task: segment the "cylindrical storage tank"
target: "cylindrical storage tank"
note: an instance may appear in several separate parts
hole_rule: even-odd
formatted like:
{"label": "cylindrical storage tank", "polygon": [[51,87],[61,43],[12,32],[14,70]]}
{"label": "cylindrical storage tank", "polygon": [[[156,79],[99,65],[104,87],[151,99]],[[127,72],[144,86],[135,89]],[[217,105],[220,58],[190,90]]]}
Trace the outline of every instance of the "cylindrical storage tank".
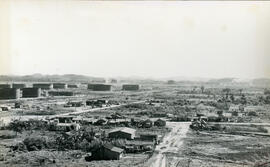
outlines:
{"label": "cylindrical storage tank", "polygon": [[53,83],[53,88],[56,89],[66,89],[67,88],[67,84],[65,83]]}
{"label": "cylindrical storage tank", "polygon": [[11,88],[13,87],[9,84],[0,84],[0,89],[5,88]]}
{"label": "cylindrical storage tank", "polygon": [[40,97],[41,95],[41,88],[23,88],[22,91],[22,97],[25,98],[31,98]]}
{"label": "cylindrical storage tank", "polygon": [[135,84],[126,84],[122,86],[122,90],[130,91],[134,91],[139,90],[139,85]]}
{"label": "cylindrical storage tank", "polygon": [[3,88],[1,89],[0,90],[0,99],[4,100],[5,99],[16,99],[20,98],[20,89],[12,88]]}
{"label": "cylindrical storage tank", "polygon": [[37,88],[46,89],[52,89],[53,87],[54,86],[50,83],[35,83],[34,85],[33,83],[33,88]]}
{"label": "cylindrical storage tank", "polygon": [[19,88],[19,89],[27,87],[26,86],[26,84],[13,83],[12,86],[12,88]]}
{"label": "cylindrical storage tank", "polygon": [[88,84],[88,89],[94,91],[111,91],[111,85],[101,84]]}

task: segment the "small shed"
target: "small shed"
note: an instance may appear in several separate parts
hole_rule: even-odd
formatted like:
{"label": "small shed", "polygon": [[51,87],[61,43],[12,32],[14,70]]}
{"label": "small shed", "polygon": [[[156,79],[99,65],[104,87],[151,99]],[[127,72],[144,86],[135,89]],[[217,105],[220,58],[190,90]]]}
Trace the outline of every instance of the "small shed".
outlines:
{"label": "small shed", "polygon": [[118,138],[131,140],[134,139],[136,130],[131,128],[124,127],[122,128],[117,128],[109,132],[108,136],[110,137],[108,138]]}
{"label": "small shed", "polygon": [[123,152],[124,150],[118,147],[116,147],[110,144],[105,144],[95,150],[91,152],[91,156],[85,158],[86,161],[99,160],[118,160],[123,156]]}
{"label": "small shed", "polygon": [[67,106],[70,105],[73,107],[80,107],[85,106],[85,103],[81,101],[71,101],[67,103]]}
{"label": "small shed", "polygon": [[60,122],[58,123],[72,123],[74,118],[77,116],[67,115],[65,116],[58,116],[54,118],[56,119]]}
{"label": "small shed", "polygon": [[9,106],[2,106],[0,107],[2,111],[7,111],[11,110],[11,107]]}
{"label": "small shed", "polygon": [[163,127],[166,126],[166,121],[161,119],[157,119],[154,123],[155,126]]}
{"label": "small shed", "polygon": [[138,127],[147,128],[151,128],[153,126],[153,122],[149,119],[142,121],[138,124]]}

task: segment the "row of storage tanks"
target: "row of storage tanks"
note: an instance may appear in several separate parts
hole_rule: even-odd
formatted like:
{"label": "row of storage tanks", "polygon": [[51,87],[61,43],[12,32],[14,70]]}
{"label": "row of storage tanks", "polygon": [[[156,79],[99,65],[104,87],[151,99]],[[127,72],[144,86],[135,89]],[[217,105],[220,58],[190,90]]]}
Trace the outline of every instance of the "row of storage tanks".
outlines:
{"label": "row of storage tanks", "polygon": [[[12,84],[0,84],[0,99],[17,99],[21,97],[24,98],[29,98],[40,97],[42,93],[42,90],[59,89],[76,88],[80,87],[76,84],[56,83],[36,83],[31,87],[26,87],[26,84],[14,83]],[[104,84],[87,84],[87,89],[94,91],[111,91],[112,85]],[[51,92],[46,92],[53,96],[73,96],[73,92],[49,91]],[[124,84],[126,85],[122,85],[122,90],[133,91],[139,90],[139,85],[133,84]]]}
{"label": "row of storage tanks", "polygon": [[[40,97],[43,89],[47,90],[52,89],[65,89],[69,87],[70,88],[77,88],[79,87],[75,84],[70,84],[70,85],[62,83],[41,83],[33,84],[33,86],[31,87],[27,87],[26,84],[16,83],[12,83],[14,84],[0,84],[0,99],[17,99],[21,97],[24,98],[31,98]],[[70,92],[70,93],[74,94],[71,92]]]}

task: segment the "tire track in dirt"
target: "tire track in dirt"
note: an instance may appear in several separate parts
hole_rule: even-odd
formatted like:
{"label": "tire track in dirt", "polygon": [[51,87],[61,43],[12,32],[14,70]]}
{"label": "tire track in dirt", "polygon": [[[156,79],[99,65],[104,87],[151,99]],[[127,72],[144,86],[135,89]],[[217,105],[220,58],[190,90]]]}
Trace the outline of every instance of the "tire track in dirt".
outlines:
{"label": "tire track in dirt", "polygon": [[170,133],[169,133],[164,137],[163,142],[158,145],[154,151],[158,153],[151,158],[149,160],[153,162],[150,166],[153,167],[166,167],[166,153],[178,153],[180,150],[183,143],[183,139],[186,137],[187,131],[188,133],[190,123],[188,122],[167,122],[167,126],[170,128],[172,128]]}

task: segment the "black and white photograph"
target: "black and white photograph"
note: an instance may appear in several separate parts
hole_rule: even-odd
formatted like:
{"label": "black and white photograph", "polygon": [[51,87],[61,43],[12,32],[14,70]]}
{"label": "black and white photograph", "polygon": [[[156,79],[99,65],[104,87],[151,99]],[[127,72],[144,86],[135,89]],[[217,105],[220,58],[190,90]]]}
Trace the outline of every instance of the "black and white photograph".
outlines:
{"label": "black and white photograph", "polygon": [[270,167],[270,1],[216,1],[140,0],[134,1],[122,0],[0,0],[0,167],[186,167]]}

